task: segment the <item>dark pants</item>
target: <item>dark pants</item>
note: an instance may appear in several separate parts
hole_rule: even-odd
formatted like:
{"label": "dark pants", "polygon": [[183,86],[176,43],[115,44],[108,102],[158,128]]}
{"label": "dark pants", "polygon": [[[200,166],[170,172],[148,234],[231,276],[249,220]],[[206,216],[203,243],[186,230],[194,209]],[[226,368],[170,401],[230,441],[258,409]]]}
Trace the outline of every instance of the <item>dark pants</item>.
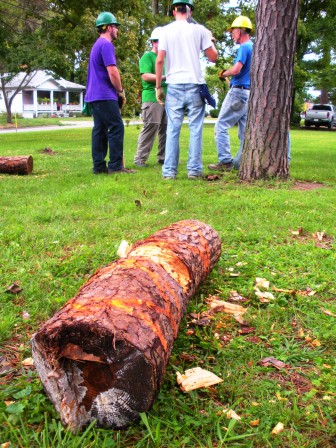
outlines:
{"label": "dark pants", "polygon": [[[94,122],[94,126],[92,132],[92,147],[93,169],[94,173],[106,172],[107,170],[116,171],[122,169],[123,165],[124,126],[117,101],[109,100],[105,100],[103,101],[96,101],[91,103]],[[105,159],[107,154],[108,148],[109,146],[109,159],[107,167]]]}

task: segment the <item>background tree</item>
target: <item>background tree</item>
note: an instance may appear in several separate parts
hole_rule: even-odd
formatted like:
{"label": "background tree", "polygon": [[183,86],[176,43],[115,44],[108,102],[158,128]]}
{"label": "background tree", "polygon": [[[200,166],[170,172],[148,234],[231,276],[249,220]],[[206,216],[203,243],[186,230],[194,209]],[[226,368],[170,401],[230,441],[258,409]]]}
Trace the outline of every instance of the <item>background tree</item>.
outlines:
{"label": "background tree", "polygon": [[287,178],[289,173],[287,158],[291,103],[293,84],[293,74],[297,28],[299,13],[299,0],[284,0],[280,3],[276,0],[259,0],[256,13],[256,34],[251,71],[251,91],[241,166],[239,172],[239,177],[243,180],[262,179],[274,177]]}
{"label": "background tree", "polygon": [[[41,23],[44,18],[45,6],[44,2],[39,0],[32,1],[29,7],[23,2],[15,0],[8,2],[1,2],[0,7],[0,66],[1,90],[5,103],[7,114],[7,122],[11,123],[12,119],[11,106],[15,95],[27,85],[36,66],[42,64],[45,54],[43,50],[44,46],[44,40],[40,30]],[[20,72],[24,72],[25,76],[22,81],[20,86],[15,89],[10,96],[6,96],[5,85],[13,79]]]}

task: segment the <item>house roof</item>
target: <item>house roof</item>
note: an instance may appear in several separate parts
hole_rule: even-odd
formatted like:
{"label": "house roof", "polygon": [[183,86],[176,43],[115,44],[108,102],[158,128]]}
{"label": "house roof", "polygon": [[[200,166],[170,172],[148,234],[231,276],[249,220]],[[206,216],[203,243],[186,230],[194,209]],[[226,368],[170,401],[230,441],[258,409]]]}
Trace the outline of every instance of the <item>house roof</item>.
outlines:
{"label": "house roof", "polygon": [[[85,86],[69,81],[68,81],[61,77],[57,77],[51,73],[46,71],[38,70],[31,74],[30,78],[25,86],[25,89],[29,88],[33,89],[37,89],[45,83],[49,81],[52,81],[59,85],[59,87],[63,88],[66,90],[72,89],[75,90],[82,90],[86,88]],[[14,77],[11,81],[6,84],[6,88],[15,88],[19,86],[23,79],[26,74],[27,73],[21,72]]]}

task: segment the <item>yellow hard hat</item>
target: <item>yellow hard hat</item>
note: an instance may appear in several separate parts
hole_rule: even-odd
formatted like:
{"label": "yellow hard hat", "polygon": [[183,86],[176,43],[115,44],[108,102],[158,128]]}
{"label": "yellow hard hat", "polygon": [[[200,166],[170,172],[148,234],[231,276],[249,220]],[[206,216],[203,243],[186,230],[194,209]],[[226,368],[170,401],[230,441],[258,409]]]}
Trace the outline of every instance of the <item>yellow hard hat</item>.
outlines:
{"label": "yellow hard hat", "polygon": [[240,28],[245,29],[248,31],[252,31],[253,29],[252,23],[250,19],[248,17],[244,16],[239,16],[233,21],[231,26],[227,30],[231,32],[233,28]]}

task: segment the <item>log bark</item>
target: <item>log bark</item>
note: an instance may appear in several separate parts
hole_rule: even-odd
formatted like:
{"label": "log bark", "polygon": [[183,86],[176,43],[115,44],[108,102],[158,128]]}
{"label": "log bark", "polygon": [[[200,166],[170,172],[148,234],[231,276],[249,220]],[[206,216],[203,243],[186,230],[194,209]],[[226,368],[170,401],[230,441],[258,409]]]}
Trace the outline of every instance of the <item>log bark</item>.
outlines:
{"label": "log bark", "polygon": [[205,279],[221,255],[221,242],[219,236],[210,225],[194,220],[187,220],[175,223],[134,244],[126,258],[120,259],[97,271],[69,302],[41,327],[31,340],[32,352],[36,367],[49,397],[60,415],[62,422],[74,431],[80,430],[96,418],[97,426],[122,429],[139,419],[139,413],[148,411],[152,406],[162,383],[174,341],[188,302],[201,282]]}
{"label": "log bark", "polygon": [[31,174],[33,169],[33,160],[32,156],[16,156],[12,157],[0,157],[0,174],[18,174],[22,175]]}

